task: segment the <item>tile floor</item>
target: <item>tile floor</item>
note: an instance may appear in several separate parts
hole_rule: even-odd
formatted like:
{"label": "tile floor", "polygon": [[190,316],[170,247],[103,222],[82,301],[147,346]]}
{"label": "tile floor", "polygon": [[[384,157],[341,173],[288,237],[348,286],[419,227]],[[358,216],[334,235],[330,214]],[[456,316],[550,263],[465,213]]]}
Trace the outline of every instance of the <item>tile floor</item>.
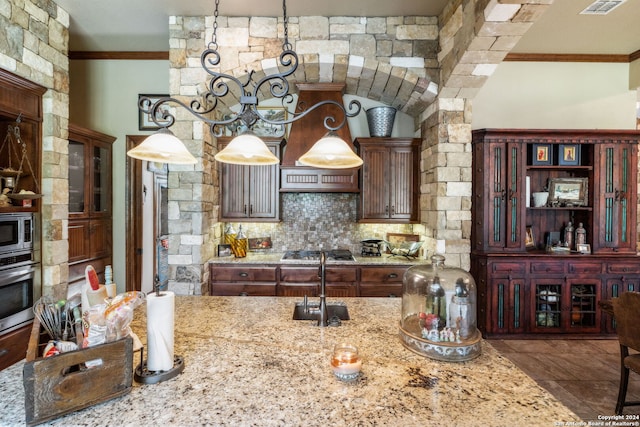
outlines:
{"label": "tile floor", "polygon": [[[490,339],[490,344],[506,357],[585,421],[596,421],[599,415],[614,415],[619,385],[619,347],[617,339],[588,340],[512,340]],[[627,400],[640,400],[640,376],[631,372]],[[640,406],[625,408],[623,414],[640,414]]]}

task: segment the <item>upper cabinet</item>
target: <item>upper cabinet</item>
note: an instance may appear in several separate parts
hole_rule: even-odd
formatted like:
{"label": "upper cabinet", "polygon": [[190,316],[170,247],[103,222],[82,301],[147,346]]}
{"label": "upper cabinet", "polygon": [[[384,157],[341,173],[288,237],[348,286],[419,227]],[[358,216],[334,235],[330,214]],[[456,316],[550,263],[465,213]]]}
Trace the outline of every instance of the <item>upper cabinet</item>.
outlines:
{"label": "upper cabinet", "polygon": [[45,92],[46,88],[26,80],[0,68],[0,191],[9,192],[9,199],[0,206],[0,212],[31,211],[38,211],[41,203],[40,196],[16,194],[23,190],[41,194],[41,168],[42,122],[43,118],[42,105],[42,97]]}
{"label": "upper cabinet", "polygon": [[357,138],[355,143],[364,162],[361,169],[361,191],[359,201],[359,222],[398,223],[415,223],[419,221],[419,182],[420,140],[409,138]]}
{"label": "upper cabinet", "polygon": [[[220,179],[221,221],[242,221],[263,222],[280,221],[279,179],[280,171],[278,165],[248,166],[220,163]],[[279,139],[264,141],[269,149],[279,158],[283,141]],[[220,150],[230,142],[231,138],[223,137],[218,139]]]}
{"label": "upper cabinet", "polygon": [[71,124],[69,128],[69,159],[68,164],[69,190],[69,224],[68,228],[69,252],[69,283],[84,281],[84,268],[91,263],[102,278],[105,266],[112,263],[112,144],[117,138]]}
{"label": "upper cabinet", "polygon": [[[538,251],[544,253],[549,243],[565,242],[564,231],[570,224],[575,229],[581,224],[586,230],[586,243],[590,245],[592,253],[636,254],[636,237],[637,145],[640,140],[640,131],[563,131],[479,130],[473,132],[473,237],[472,248],[474,252],[513,251]],[[537,193],[549,193],[546,201],[536,203],[531,196]]]}

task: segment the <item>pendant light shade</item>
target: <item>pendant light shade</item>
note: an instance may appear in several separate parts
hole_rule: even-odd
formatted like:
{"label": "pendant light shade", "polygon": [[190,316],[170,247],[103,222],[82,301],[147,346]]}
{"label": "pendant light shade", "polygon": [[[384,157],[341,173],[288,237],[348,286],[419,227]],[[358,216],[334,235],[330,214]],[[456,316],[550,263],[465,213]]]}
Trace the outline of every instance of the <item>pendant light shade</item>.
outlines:
{"label": "pendant light shade", "polygon": [[270,165],[279,163],[279,159],[273,154],[262,140],[251,131],[246,131],[233,139],[224,149],[217,153],[214,157],[218,162],[245,165]]}
{"label": "pendant light shade", "polygon": [[363,161],[349,146],[349,145],[334,132],[329,132],[313,145],[309,151],[301,156],[298,160],[303,165],[321,168],[334,169],[342,169],[355,168],[362,165]]}
{"label": "pendant light shade", "polygon": [[187,149],[183,143],[170,131],[165,128],[163,128],[148,137],[141,143],[127,152],[128,156],[138,159],[153,162],[177,164],[196,164],[197,160]]}

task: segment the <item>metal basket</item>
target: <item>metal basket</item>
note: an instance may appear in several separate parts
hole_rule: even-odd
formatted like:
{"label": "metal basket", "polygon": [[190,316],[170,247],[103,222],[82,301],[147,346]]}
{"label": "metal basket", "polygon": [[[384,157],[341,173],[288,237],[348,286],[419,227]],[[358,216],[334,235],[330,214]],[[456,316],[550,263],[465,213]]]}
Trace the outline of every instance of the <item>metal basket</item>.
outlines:
{"label": "metal basket", "polygon": [[372,137],[390,137],[392,133],[395,116],[397,111],[396,108],[388,106],[378,106],[366,110],[367,120],[371,138]]}

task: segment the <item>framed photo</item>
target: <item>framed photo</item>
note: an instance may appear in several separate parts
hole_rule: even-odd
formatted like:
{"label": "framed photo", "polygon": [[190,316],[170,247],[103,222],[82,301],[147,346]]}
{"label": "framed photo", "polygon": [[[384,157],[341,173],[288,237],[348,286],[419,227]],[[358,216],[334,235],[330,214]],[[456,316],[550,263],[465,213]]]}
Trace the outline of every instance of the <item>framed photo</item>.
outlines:
{"label": "framed photo", "polygon": [[558,165],[580,165],[580,145],[574,144],[562,144],[558,146]]}
{"label": "framed photo", "polygon": [[[257,136],[268,137],[286,137],[287,125],[277,125],[271,124],[259,119],[253,126],[252,130]],[[267,119],[282,121],[287,119],[288,113],[284,107],[258,107],[259,113]]]}
{"label": "framed photo", "polygon": [[229,257],[232,255],[231,246],[232,245],[226,244],[219,244],[217,248],[217,253],[218,257]]}
{"label": "framed photo", "polygon": [[260,237],[258,238],[249,238],[248,241],[249,250],[259,250],[270,249],[272,248],[272,244],[271,237]]}
{"label": "framed photo", "polygon": [[551,206],[588,206],[588,178],[553,178],[549,180],[549,199]]}
{"label": "framed photo", "polygon": [[532,226],[530,226],[530,225],[526,227],[525,240],[525,246],[528,248],[535,248],[535,241]]}
{"label": "framed photo", "polygon": [[533,144],[532,165],[553,165],[553,154],[551,144]]}
{"label": "framed photo", "polygon": [[590,245],[588,244],[577,244],[576,246],[576,250],[581,253],[586,254],[592,253],[591,252]]}
{"label": "framed photo", "polygon": [[[143,112],[139,107],[139,130],[143,131],[150,130],[158,130],[160,128],[152,119],[150,114]],[[138,94],[138,106],[148,110],[158,100],[164,97],[168,97],[168,95],[162,95]],[[167,122],[162,120],[163,115],[163,111],[168,111],[170,106],[163,106],[157,114],[156,117],[160,123]]]}

